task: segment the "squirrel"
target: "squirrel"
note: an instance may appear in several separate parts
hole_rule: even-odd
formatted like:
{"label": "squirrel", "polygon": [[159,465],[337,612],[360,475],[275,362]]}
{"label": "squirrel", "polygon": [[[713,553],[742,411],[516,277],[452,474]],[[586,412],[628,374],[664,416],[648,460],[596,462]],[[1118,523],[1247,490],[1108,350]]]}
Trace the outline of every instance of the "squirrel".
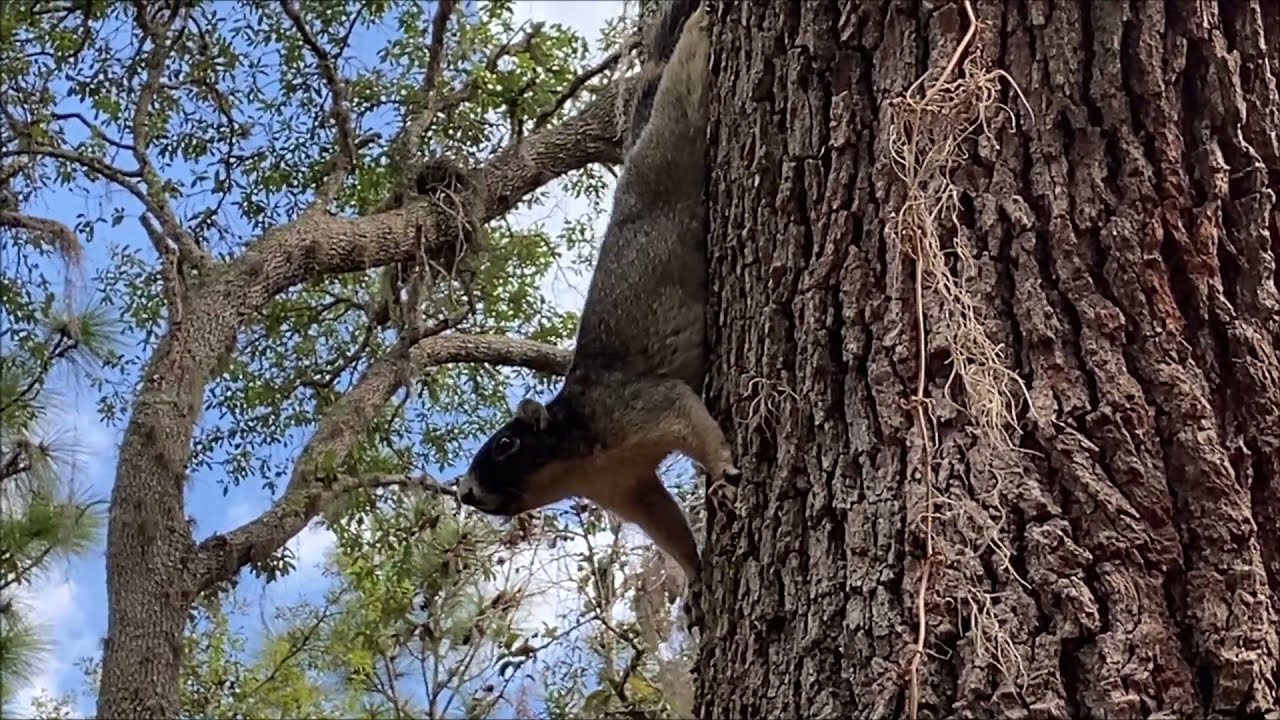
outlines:
{"label": "squirrel", "polygon": [[689,594],[683,608],[689,627],[701,627],[701,553],[683,510],[656,473],[660,462],[676,451],[701,464],[715,483],[741,477],[727,440],[700,397],[706,371],[706,205],[709,50],[709,18],[698,0],[674,0],[650,35],[650,54],[640,79],[654,87],[640,92],[633,108],[631,139],[615,189],[613,206],[581,314],[573,358],[561,390],[545,405],[532,398],[521,399],[512,418],[481,444],[456,486],[460,502],[488,514],[509,517],[572,497],[584,498],[638,526],[683,569]]}

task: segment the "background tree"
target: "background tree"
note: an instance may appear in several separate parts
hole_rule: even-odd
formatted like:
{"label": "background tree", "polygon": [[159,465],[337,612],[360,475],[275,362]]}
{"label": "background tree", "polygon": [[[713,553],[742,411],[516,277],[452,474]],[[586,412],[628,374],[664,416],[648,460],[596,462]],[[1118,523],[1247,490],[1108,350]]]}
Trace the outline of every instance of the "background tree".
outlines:
{"label": "background tree", "polygon": [[[127,4],[6,3],[0,17],[5,145],[0,154],[0,174],[15,199],[0,217],[21,252],[52,237],[94,242],[129,228],[150,247],[115,241],[94,278],[139,348],[122,359],[120,383],[106,389],[100,411],[125,425],[108,526],[109,627],[100,664],[89,662],[101,716],[340,713],[368,700],[371,668],[345,692],[322,701],[318,689],[332,689],[333,648],[387,651],[386,636],[368,637],[375,622],[405,628],[407,591],[431,578],[445,542],[470,537],[441,523],[409,541],[373,526],[381,520],[402,530],[423,517],[420,494],[396,493],[397,487],[434,488],[426,468],[447,468],[466,458],[467,443],[507,412],[512,392],[545,387],[564,366],[574,320],[543,296],[537,284],[563,253],[589,259],[605,189],[599,165],[619,162],[622,109],[633,89],[619,51],[588,64],[586,42],[562,27],[515,24],[510,3],[412,5],[377,2],[305,8],[289,3],[138,2]],[[349,587],[327,607],[300,607],[261,648],[237,647],[222,602],[246,568],[269,580],[290,573],[295,560],[284,543],[321,519],[340,539],[336,570]],[[184,495],[194,482],[221,481],[227,494],[248,481],[280,493],[270,510],[232,530],[205,536],[192,526]],[[513,227],[502,218],[560,177],[560,187],[595,203],[554,239],[540,228]],[[92,197],[100,205],[66,224],[43,213],[37,198],[55,190]],[[418,198],[406,189],[416,169],[461,166],[456,182]],[[278,666],[282,670],[236,708],[225,703],[228,676],[259,683]],[[319,650],[284,663],[303,627],[322,616]],[[183,671],[188,652],[222,677]],[[568,708],[597,685],[591,680],[568,691]],[[431,623],[466,617],[466,608],[441,610]],[[410,709],[359,706],[377,715]]]}
{"label": "background tree", "polygon": [[1277,293],[1280,157],[1280,16],[1274,3],[974,1],[975,28],[963,3],[720,3],[716,12],[712,280],[717,299],[713,399],[732,434],[746,479],[734,499],[710,511],[709,635],[701,660],[701,716],[984,717],[1264,717],[1280,711],[1280,532],[1280,297]]}
{"label": "background tree", "polygon": [[[271,612],[264,605],[266,598],[232,592],[202,598],[189,619],[180,701],[182,718],[291,717],[343,718],[604,717],[687,717],[692,708],[691,639],[674,625],[673,602],[682,587],[678,567],[650,545],[638,544],[592,505],[576,504],[563,519],[552,515],[499,532],[487,522],[461,522],[427,495],[422,503],[408,502],[402,493],[390,509],[370,518],[379,526],[364,538],[357,532],[343,535],[329,563],[333,582],[320,600],[295,602]],[[75,717],[78,703],[73,693],[53,698],[45,693],[33,701],[36,718]],[[87,657],[79,662],[86,678],[81,693],[95,697],[101,662]],[[247,629],[235,618],[255,615],[273,616]],[[377,549],[398,553],[394,563],[377,554]],[[435,525],[434,532],[422,533],[421,524]],[[423,563],[433,563],[432,572],[423,573]],[[527,572],[531,564],[547,572]]]}
{"label": "background tree", "polygon": [[[50,650],[49,629],[39,623],[30,587],[60,561],[87,551],[100,537],[104,514],[101,501],[93,497],[77,479],[89,459],[66,422],[67,408],[59,390],[70,382],[92,381],[101,363],[115,360],[113,322],[99,305],[78,311],[50,285],[48,276],[31,265],[0,263],[0,296],[3,300],[0,315],[0,677],[0,709],[11,714],[17,690],[37,675]],[[44,248],[74,264],[79,246],[49,244]],[[33,243],[48,243],[48,236],[37,235]]]}

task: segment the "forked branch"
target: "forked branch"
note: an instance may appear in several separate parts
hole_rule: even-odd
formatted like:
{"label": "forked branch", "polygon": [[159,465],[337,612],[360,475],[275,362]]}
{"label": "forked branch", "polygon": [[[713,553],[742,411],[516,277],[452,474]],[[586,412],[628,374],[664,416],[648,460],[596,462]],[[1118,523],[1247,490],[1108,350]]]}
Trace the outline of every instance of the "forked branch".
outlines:
{"label": "forked branch", "polygon": [[330,116],[334,123],[337,140],[337,147],[327,169],[327,173],[307,213],[324,212],[337,195],[342,185],[355,167],[357,160],[357,142],[355,126],[349,107],[349,93],[347,84],[341,76],[335,59],[313,34],[302,17],[296,0],[281,0],[282,10],[289,19],[303,43],[316,59],[322,77],[330,93]]}
{"label": "forked branch", "polygon": [[565,89],[547,109],[541,112],[535,119],[533,125],[534,129],[540,129],[546,126],[561,109],[578,95],[586,84],[616,67],[623,56],[623,50],[613,50],[594,66],[587,69],[578,75],[567,85]]}
{"label": "forked branch", "polygon": [[425,134],[436,114],[435,89],[438,82],[444,54],[444,41],[449,19],[455,7],[455,0],[438,0],[432,21],[427,66],[414,106],[410,110],[410,117],[401,133],[394,139],[390,150],[392,161],[402,170],[407,169],[412,158],[422,143]]}
{"label": "forked branch", "polygon": [[413,344],[402,342],[372,364],[350,390],[334,404],[302,451],[284,495],[265,513],[224,535],[215,535],[199,545],[193,565],[193,590],[200,591],[230,577],[250,562],[266,558],[303,529],[315,516],[352,489],[408,484],[448,494],[449,490],[427,477],[407,480],[402,476],[386,475],[354,477],[338,474],[325,466],[346,456],[369,424],[403,386],[404,379],[423,368],[454,363],[479,363],[523,367],[550,373],[564,373],[572,352],[532,341],[492,335],[436,335]]}
{"label": "forked branch", "polygon": [[[212,263],[211,259],[177,218],[169,200],[165,182],[157,171],[148,154],[151,139],[150,126],[152,106],[161,89],[166,64],[176,41],[175,31],[192,10],[185,3],[174,3],[161,25],[148,15],[154,5],[142,0],[134,0],[135,23],[151,45],[144,62],[146,74],[138,93],[131,119],[132,151],[145,190],[144,206],[158,221],[164,237],[176,245],[178,256],[187,268],[204,270]],[[155,243],[156,237],[150,234],[163,263],[170,252],[163,244]],[[170,294],[179,295],[183,292],[180,288],[170,288]]]}

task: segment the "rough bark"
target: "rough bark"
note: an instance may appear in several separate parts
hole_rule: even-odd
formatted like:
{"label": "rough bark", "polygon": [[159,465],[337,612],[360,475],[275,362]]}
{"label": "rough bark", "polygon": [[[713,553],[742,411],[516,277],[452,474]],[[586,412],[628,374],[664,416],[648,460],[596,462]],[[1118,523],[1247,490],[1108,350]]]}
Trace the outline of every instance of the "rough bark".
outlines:
{"label": "rough bark", "polygon": [[[457,218],[429,202],[351,220],[313,211],[256,239],[238,258],[207,267],[180,307],[171,308],[173,321],[144,368],[141,385],[122,442],[108,523],[107,546],[108,631],[105,639],[97,715],[110,718],[176,717],[183,634],[192,599],[211,582],[233,575],[248,561],[278,549],[322,509],[327,494],[315,492],[306,462],[299,462],[285,498],[261,518],[227,535],[214,536],[197,547],[186,520],[184,493],[192,439],[211,371],[224,353],[233,351],[238,330],[274,296],[309,279],[411,260],[421,249],[429,256],[456,252]],[[620,160],[618,93],[633,93],[633,80],[622,80],[566,122],[532,135],[494,157],[481,170],[481,217],[485,222],[505,214],[528,193],[559,176],[594,163]],[[481,346],[477,358],[460,357],[456,348],[439,348],[440,337],[428,348],[409,342],[372,364],[356,388],[320,424],[303,460],[346,452],[359,427],[403,382],[406,363],[494,359],[493,346]],[[514,347],[511,362],[547,366],[561,361]]]}
{"label": "rough bark", "polygon": [[[974,141],[953,179],[962,191],[959,235],[976,250],[970,277],[980,294],[987,332],[1028,390],[1035,415],[1023,412],[1018,455],[979,448],[964,411],[963,379],[950,379],[949,348],[937,342],[939,300],[924,289],[928,390],[937,423],[931,486],[968,520],[935,506],[925,649],[918,666],[920,718],[1280,717],[1280,298],[1276,256],[1280,256],[1280,7],[1271,1],[981,0],[973,3],[983,25],[973,47],[986,65],[1010,73],[1035,118],[1004,83],[1001,97],[1012,113],[993,113],[989,141]],[[719,3],[715,30],[711,266],[714,365],[707,395],[736,448],[745,478],[732,504],[709,506],[708,627],[701,638],[700,717],[907,717],[924,554],[920,445],[911,404],[917,374],[914,265],[888,233],[904,191],[886,158],[886,107],[930,67],[943,67],[968,26],[962,4],[908,0]],[[1012,467],[996,486],[990,466],[998,456]]]}

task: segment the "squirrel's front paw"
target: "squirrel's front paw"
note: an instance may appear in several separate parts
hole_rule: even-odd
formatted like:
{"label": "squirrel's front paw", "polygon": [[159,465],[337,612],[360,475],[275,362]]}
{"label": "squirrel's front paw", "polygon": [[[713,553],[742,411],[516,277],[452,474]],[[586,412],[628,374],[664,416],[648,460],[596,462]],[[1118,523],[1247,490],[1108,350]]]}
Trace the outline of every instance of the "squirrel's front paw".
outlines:
{"label": "squirrel's front paw", "polygon": [[737,480],[741,478],[741,470],[737,467],[731,452],[727,446],[722,448],[708,470],[714,481],[727,481],[732,484],[736,484]]}
{"label": "squirrel's front paw", "polygon": [[705,618],[702,607],[702,594],[700,584],[691,584],[686,590],[686,598],[682,606],[687,631],[691,633],[696,629],[701,631]]}

